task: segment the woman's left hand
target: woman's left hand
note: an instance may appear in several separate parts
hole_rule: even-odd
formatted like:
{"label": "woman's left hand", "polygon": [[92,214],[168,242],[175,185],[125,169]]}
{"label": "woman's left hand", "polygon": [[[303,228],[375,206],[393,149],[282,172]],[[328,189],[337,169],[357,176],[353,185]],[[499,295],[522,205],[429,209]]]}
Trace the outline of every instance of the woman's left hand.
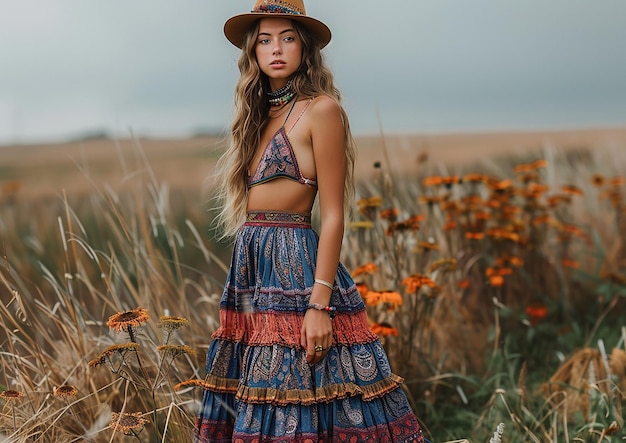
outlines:
{"label": "woman's left hand", "polygon": [[331,319],[326,311],[313,309],[309,309],[304,317],[301,332],[301,345],[306,351],[306,357],[308,362],[313,365],[318,363],[325,357],[333,343],[333,331]]}

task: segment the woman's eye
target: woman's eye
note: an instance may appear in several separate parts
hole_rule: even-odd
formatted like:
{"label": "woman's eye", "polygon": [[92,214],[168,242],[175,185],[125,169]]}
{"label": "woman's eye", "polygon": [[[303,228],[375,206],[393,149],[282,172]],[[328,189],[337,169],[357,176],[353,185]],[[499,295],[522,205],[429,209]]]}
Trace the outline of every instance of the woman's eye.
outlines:
{"label": "woman's eye", "polygon": [[262,39],[260,40],[259,41],[260,44],[265,44],[269,43],[269,39]]}
{"label": "woman's eye", "polygon": [[295,40],[293,36],[288,36],[284,38],[284,41],[290,42]]}

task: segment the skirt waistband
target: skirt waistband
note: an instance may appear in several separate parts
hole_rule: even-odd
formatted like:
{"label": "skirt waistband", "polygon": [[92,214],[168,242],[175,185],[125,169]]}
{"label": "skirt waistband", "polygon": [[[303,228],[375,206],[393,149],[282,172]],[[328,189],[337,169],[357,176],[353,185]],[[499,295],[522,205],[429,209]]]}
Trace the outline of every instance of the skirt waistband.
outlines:
{"label": "skirt waistband", "polygon": [[301,228],[311,228],[311,215],[303,213],[276,211],[251,211],[247,213],[247,217],[244,226],[275,226]]}

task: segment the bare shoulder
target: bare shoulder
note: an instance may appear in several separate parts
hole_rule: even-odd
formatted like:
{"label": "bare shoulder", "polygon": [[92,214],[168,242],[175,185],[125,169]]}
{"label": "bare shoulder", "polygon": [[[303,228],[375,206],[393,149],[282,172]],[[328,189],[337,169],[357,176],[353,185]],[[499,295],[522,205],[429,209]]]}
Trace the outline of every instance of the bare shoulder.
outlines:
{"label": "bare shoulder", "polygon": [[315,98],[311,104],[311,113],[317,120],[318,118],[325,119],[333,119],[341,116],[341,108],[337,101],[330,97],[325,95],[322,95]]}

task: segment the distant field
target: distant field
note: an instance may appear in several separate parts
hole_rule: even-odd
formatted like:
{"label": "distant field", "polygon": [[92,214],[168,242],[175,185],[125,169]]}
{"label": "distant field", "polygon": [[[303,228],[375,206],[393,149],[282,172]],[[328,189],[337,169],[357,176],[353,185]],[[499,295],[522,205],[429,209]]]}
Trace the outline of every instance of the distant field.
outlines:
{"label": "distant field", "polygon": [[[93,140],[61,144],[25,145],[0,147],[0,187],[2,193],[27,198],[59,195],[64,189],[68,195],[84,194],[91,189],[89,178],[100,184],[105,183],[115,188],[123,187],[126,173],[136,173],[142,162],[139,152],[143,151],[158,179],[167,182],[172,188],[198,192],[202,192],[215,160],[224,144],[224,139],[202,137],[190,139],[170,140],[140,139],[141,150],[136,149],[134,140]],[[525,156],[549,147],[559,150],[616,150],[626,148],[626,128],[619,128],[541,132],[516,132],[416,135],[365,136],[357,138],[358,151],[357,178],[367,178],[375,161],[388,162],[391,169],[399,173],[409,173],[419,166],[455,168],[455,165],[487,161],[502,156]],[[388,157],[383,154],[383,146],[387,148]]]}

